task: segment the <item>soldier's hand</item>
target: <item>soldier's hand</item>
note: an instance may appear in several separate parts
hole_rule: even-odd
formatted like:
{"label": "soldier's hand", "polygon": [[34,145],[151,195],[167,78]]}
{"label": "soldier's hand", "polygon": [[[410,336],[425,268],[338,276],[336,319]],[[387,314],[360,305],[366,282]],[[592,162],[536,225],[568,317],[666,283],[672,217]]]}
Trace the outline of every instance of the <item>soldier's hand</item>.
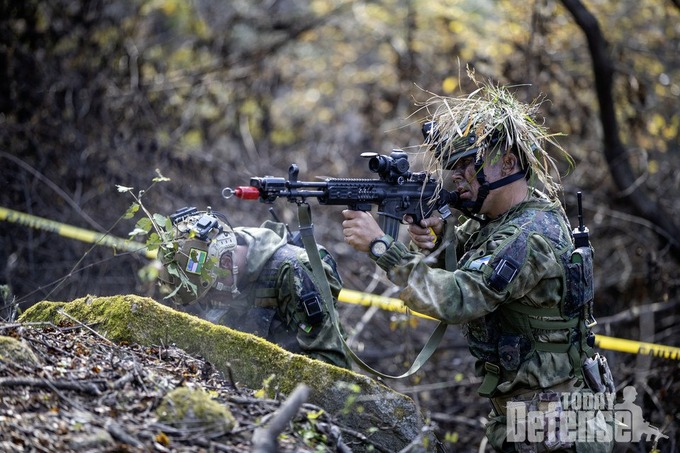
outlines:
{"label": "soldier's hand", "polygon": [[343,230],[343,234],[346,242],[358,251],[369,252],[370,243],[375,239],[383,236],[384,233],[376,221],[370,213],[362,211],[346,209],[341,212],[346,219],[342,222]]}
{"label": "soldier's hand", "polygon": [[445,223],[442,218],[437,216],[424,219],[419,224],[415,224],[412,217],[408,216],[404,216],[404,221],[409,224],[408,228],[408,232],[414,244],[420,248],[426,250],[433,250],[436,246],[443,231],[444,225]]}

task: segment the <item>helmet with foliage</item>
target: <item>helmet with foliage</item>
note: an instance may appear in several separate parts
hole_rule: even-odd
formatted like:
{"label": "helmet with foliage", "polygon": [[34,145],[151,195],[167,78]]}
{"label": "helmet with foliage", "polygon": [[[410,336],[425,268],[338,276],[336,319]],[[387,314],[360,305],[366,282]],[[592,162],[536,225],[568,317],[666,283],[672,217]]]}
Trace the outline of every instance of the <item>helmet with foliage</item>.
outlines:
{"label": "helmet with foliage", "polygon": [[[165,237],[159,253],[163,268],[159,275],[160,283],[168,292],[170,297],[179,305],[186,305],[203,297],[211,288],[236,292],[236,282],[234,268],[226,269],[220,267],[220,261],[224,254],[233,252],[237,246],[236,235],[222,214],[212,211],[199,211],[193,207],[186,207],[178,210],[170,216],[164,227]],[[221,280],[231,275],[233,276],[231,285],[225,285]]]}
{"label": "helmet with foliage", "polygon": [[542,99],[537,99],[528,104],[521,102],[505,87],[477,82],[473,73],[468,73],[470,77],[479,87],[469,95],[458,97],[433,96],[422,105],[428,116],[422,127],[426,146],[432,153],[427,165],[431,172],[435,173],[451,169],[460,159],[473,158],[481,186],[485,185],[483,168],[485,162],[493,162],[506,152],[514,152],[518,157],[522,172],[503,182],[486,188],[490,190],[512,182],[512,178],[526,177],[533,187],[539,187],[551,198],[556,197],[561,189],[556,161],[545,148],[550,145],[564,156],[571,166],[572,159],[553,138],[558,134],[551,134],[536,118]]}

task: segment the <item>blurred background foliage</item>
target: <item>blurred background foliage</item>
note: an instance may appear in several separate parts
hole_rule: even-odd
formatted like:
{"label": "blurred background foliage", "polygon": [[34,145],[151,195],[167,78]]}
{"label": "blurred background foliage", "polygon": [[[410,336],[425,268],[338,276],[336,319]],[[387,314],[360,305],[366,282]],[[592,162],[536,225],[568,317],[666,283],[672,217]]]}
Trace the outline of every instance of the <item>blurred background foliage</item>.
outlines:
{"label": "blurred background foliage", "polygon": [[[677,313],[680,276],[677,250],[659,225],[641,215],[627,199],[633,189],[645,192],[677,225],[679,208],[680,8],[676,0],[589,0],[582,3],[599,22],[614,69],[614,105],[627,162],[637,177],[627,189],[614,185],[606,159],[593,67],[585,36],[561,2],[549,0],[518,2],[506,0],[376,0],[372,1],[216,0],[0,0],[0,206],[122,237],[133,229],[134,221],[119,219],[133,200],[115,190],[116,183],[144,190],[158,171],[171,180],[143,194],[148,209],[167,214],[182,206],[212,207],[226,213],[234,224],[256,226],[270,217],[265,204],[220,197],[222,188],[248,184],[250,176],[285,175],[291,162],[300,165],[300,177],[370,177],[362,152],[388,153],[394,148],[412,149],[421,142],[418,107],[431,93],[457,95],[473,90],[465,68],[473,68],[478,78],[515,86],[518,97],[527,102],[541,95],[550,100],[541,107],[549,127],[566,135],[559,140],[574,158],[576,166],[564,177],[564,201],[573,224],[576,220],[576,191],[584,193],[586,221],[596,250],[599,333],[678,345]],[[87,294],[137,293],[159,298],[152,280],[153,268],[145,258],[67,240],[52,233],[0,222],[0,284],[8,284],[21,308],[43,299],[68,300]],[[418,378],[392,384],[413,396],[432,416],[453,450],[482,439],[480,421],[489,409],[474,396],[471,362],[458,329],[452,327],[448,342]],[[398,373],[412,358],[432,326],[357,307],[340,307],[355,348],[384,371]],[[619,371],[620,385],[635,382],[645,386],[647,416],[666,430],[678,422],[677,363],[608,352]],[[315,207],[316,237],[336,255],[347,288],[391,295],[396,291],[367,257],[357,256],[342,240],[340,207]],[[295,227],[294,205],[276,204],[277,215]],[[466,400],[465,413],[450,410]]]}

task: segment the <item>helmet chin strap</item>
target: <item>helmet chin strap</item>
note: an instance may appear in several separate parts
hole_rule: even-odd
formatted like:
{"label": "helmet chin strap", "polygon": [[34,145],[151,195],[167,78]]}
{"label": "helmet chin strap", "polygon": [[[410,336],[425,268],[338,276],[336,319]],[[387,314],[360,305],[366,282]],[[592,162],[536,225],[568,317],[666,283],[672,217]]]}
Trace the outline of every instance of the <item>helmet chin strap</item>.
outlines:
{"label": "helmet chin strap", "polygon": [[484,202],[491,190],[505,186],[525,177],[526,173],[524,170],[507,176],[491,183],[487,182],[484,174],[483,167],[484,161],[481,159],[475,162],[475,170],[480,187],[476,199],[473,201],[458,201],[454,207],[460,210],[466,216],[481,223],[485,223],[484,219],[479,218],[477,215],[481,209]]}

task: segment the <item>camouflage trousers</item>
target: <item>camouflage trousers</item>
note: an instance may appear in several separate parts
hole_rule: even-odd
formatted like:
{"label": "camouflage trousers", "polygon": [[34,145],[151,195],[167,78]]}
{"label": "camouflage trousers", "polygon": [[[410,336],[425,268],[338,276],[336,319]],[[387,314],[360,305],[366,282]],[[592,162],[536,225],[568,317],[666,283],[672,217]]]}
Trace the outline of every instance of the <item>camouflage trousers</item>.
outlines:
{"label": "camouflage trousers", "polygon": [[[486,427],[486,435],[490,445],[498,452],[536,453],[553,452],[596,453],[610,453],[613,449],[613,420],[608,419],[608,406],[613,403],[613,397],[595,394],[587,388],[569,388],[570,383],[560,387],[558,392],[554,389],[529,392],[505,398],[493,398],[491,402],[494,408],[489,417],[489,422]],[[581,401],[588,401],[588,410],[582,410]],[[574,410],[573,401],[578,401],[578,410]]]}

